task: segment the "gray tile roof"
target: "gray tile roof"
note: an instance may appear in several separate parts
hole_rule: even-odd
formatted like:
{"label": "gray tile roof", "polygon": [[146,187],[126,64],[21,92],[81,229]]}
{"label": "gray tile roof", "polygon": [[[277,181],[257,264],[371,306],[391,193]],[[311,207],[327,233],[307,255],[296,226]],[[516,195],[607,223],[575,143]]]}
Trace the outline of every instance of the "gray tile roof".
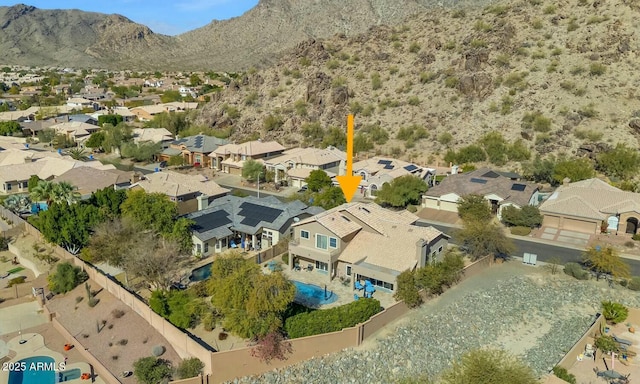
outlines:
{"label": "gray tile roof", "polygon": [[282,232],[291,225],[296,217],[303,219],[310,216],[315,215],[323,211],[321,207],[308,207],[301,201],[283,202],[272,196],[259,199],[252,196],[243,198],[235,196],[225,196],[212,201],[208,208],[183,216],[189,219],[194,220],[196,224],[193,229],[193,234],[203,242],[213,238],[221,238],[231,235],[233,230],[248,234],[256,234],[264,227]]}
{"label": "gray tile roof", "polygon": [[220,146],[230,143],[225,139],[221,139],[211,136],[199,135],[191,136],[178,139],[172,142],[171,145],[179,146],[184,145],[190,152],[208,153],[212,152]]}
{"label": "gray tile roof", "polygon": [[[532,196],[538,188],[536,184],[525,181],[520,181],[512,180],[511,177],[519,176],[516,174],[493,171],[487,168],[483,168],[470,172],[452,175],[447,176],[440,184],[430,188],[423,196],[438,197],[453,193],[460,197],[472,194],[486,195],[490,194],[494,194],[504,199],[501,203],[511,202],[521,207],[528,204]],[[510,177],[504,177],[505,174]]]}

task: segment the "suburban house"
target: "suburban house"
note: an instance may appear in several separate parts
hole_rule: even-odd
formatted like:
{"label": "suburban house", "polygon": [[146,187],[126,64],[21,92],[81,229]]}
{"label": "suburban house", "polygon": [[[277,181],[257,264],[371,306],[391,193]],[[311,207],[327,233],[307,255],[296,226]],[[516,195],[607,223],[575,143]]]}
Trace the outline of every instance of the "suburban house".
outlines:
{"label": "suburban house", "polygon": [[98,119],[94,117],[89,115],[83,114],[78,114],[74,115],[69,115],[68,117],[68,121],[73,122],[80,122],[93,125],[98,125]]}
{"label": "suburban house", "polygon": [[28,181],[31,176],[36,175],[43,180],[50,180],[57,176],[61,175],[69,170],[74,168],[85,167],[95,170],[100,170],[115,169],[114,165],[105,165],[97,161],[82,162],[60,157],[44,157],[40,158],[24,157],[22,163],[18,164],[10,164],[0,166],[0,194],[23,193],[28,192]]}
{"label": "suburban house", "polygon": [[132,122],[136,119],[136,115],[131,112],[129,108],[123,107],[116,107],[100,110],[90,116],[94,117],[96,120],[102,115],[113,114],[122,116],[124,122]]}
{"label": "suburban house", "polygon": [[287,181],[288,185],[300,188],[307,183],[303,182],[313,170],[324,170],[331,177],[338,175],[344,175],[345,169],[346,153],[332,146],[323,149],[315,148],[295,148],[284,151],[281,155],[264,160],[267,171],[275,172],[275,182]]}
{"label": "suburban house", "polygon": [[68,139],[78,143],[86,140],[93,133],[101,129],[99,126],[82,122],[74,121],[69,121],[52,125],[48,128],[55,130],[56,134],[60,134],[65,135]]}
{"label": "suburban house", "polygon": [[246,160],[251,159],[260,161],[280,155],[285,151],[285,147],[274,141],[264,142],[260,140],[256,140],[238,144],[227,144],[219,147],[208,156],[212,159],[211,168],[227,173],[239,175],[242,173],[242,168]]}
{"label": "suburban house", "polygon": [[212,136],[198,135],[181,138],[173,141],[158,156],[158,161],[167,161],[174,156],[181,156],[186,164],[197,165],[203,167],[211,167],[211,159],[210,154],[218,148],[229,143],[228,140],[216,138]]}
{"label": "suburban house", "polygon": [[353,164],[353,174],[362,176],[359,191],[362,196],[369,198],[375,198],[379,189],[381,189],[383,184],[390,183],[396,178],[407,175],[413,175],[423,180],[429,184],[435,174],[435,170],[429,168],[425,168],[412,163],[405,162],[400,160],[380,157],[374,157],[359,161]]}
{"label": "suburban house", "polygon": [[123,189],[128,188],[133,184],[139,181],[139,176],[131,172],[122,171],[117,169],[108,169],[104,170],[98,169],[94,169],[90,167],[77,167],[69,170],[54,178],[55,183],[64,181],[73,185],[80,194],[83,199],[89,197],[95,192],[111,186],[116,189]]}
{"label": "suburban house", "polygon": [[566,182],[553,192],[540,206],[540,212],[544,215],[543,226],[547,227],[586,233],[597,234],[604,230],[611,233],[633,235],[638,233],[640,218],[640,194],[621,190],[597,178],[594,178],[573,183]]}
{"label": "suburban house", "polygon": [[396,212],[385,209],[377,205],[358,202],[345,204],[293,224],[293,237],[289,244],[289,264],[291,268],[301,267],[326,275],[328,281],[338,277],[348,277],[353,281],[368,280],[377,287],[390,292],[396,291],[397,286],[397,276],[405,270],[411,270],[439,260],[447,248],[449,236],[431,227],[423,227],[412,225],[418,220],[417,216],[407,211]]}
{"label": "suburban house", "polygon": [[138,120],[143,121],[147,121],[152,120],[155,115],[163,113],[168,111],[164,106],[160,105],[147,105],[143,106],[137,107],[130,109],[130,112],[136,116]]}
{"label": "suburban house", "polygon": [[162,148],[168,148],[169,144],[174,141],[173,134],[165,128],[134,128],[133,131],[133,141],[137,144],[146,142],[157,143],[161,143]]}
{"label": "suburban house", "polygon": [[490,205],[493,213],[500,217],[501,210],[507,206],[514,206],[518,208],[528,205],[538,206],[540,199],[539,188],[536,184],[521,180],[519,175],[509,172],[498,172],[484,167],[470,172],[453,174],[446,177],[439,184],[432,187],[423,195],[422,207],[453,212],[458,212],[458,201],[464,196],[471,194],[482,195]]}
{"label": "suburban house", "polygon": [[93,101],[80,97],[72,97],[74,98],[69,98],[66,103],[66,105],[75,109],[81,109],[90,108],[96,110],[98,109],[98,104]]}
{"label": "suburban house", "polygon": [[201,209],[203,204],[208,205],[209,202],[215,199],[226,195],[229,191],[203,175],[187,175],[171,171],[149,173],[136,183],[131,186],[132,189],[142,188],[148,193],[159,193],[167,195],[170,200],[177,203],[179,214],[183,215]]}
{"label": "suburban house", "polygon": [[321,212],[323,208],[315,207],[308,207],[301,201],[283,202],[272,196],[264,198],[258,198],[250,196],[244,198],[230,195],[212,201],[208,206],[202,204],[203,209],[184,216],[196,223],[192,228],[194,246],[193,251],[194,255],[208,256],[212,254],[235,248],[249,250],[265,249],[278,243],[281,238],[289,235],[291,225],[295,222]]}

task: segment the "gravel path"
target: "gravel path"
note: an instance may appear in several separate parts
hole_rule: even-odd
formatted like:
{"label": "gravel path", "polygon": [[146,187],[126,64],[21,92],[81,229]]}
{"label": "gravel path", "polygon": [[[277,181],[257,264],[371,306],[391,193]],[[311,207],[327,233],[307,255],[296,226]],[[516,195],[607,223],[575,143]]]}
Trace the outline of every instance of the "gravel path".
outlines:
{"label": "gravel path", "polygon": [[563,274],[551,276],[545,269],[522,266],[515,261],[505,265],[498,265],[450,290],[439,298],[422,306],[400,321],[377,335],[376,340],[368,341],[361,347],[314,359],[280,370],[269,372],[261,376],[239,379],[233,383],[390,383],[402,377],[426,373],[433,378],[447,369],[451,362],[468,350],[489,346],[503,349],[520,356],[540,375],[546,374],[575,343],[592,323],[602,300],[615,300],[630,306],[640,306],[640,299],[636,293],[621,287],[609,288],[602,282],[575,280]]}

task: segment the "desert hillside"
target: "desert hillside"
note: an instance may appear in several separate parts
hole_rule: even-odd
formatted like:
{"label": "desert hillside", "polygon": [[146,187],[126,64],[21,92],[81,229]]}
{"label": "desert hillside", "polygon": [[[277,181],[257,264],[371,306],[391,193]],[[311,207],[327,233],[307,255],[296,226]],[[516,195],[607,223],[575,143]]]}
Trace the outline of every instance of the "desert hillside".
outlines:
{"label": "desert hillside", "polygon": [[519,140],[535,154],[562,153],[572,156],[579,152],[597,151],[620,142],[636,147],[640,133],[640,77],[638,55],[639,43],[638,2],[630,0],[595,1],[575,0],[552,1],[519,0],[499,3],[480,9],[438,9],[423,13],[396,27],[379,26],[354,37],[338,35],[326,40],[309,40],[300,44],[269,69],[248,72],[242,81],[234,83],[205,107],[198,119],[199,124],[222,129],[233,129],[233,139],[240,140],[259,137],[284,141],[288,145],[322,145],[339,133],[330,127],[344,128],[346,114],[355,113],[361,148],[375,147],[361,154],[391,154],[426,163],[442,157],[449,148],[459,148],[474,143],[489,132],[498,131],[511,143]]}

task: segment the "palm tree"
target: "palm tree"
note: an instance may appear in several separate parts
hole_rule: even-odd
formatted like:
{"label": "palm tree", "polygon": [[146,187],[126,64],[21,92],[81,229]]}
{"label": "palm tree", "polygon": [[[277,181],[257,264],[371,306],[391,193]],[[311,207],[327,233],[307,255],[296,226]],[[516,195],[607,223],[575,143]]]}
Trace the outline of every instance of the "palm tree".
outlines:
{"label": "palm tree", "polygon": [[40,201],[46,201],[49,206],[52,201],[52,197],[54,189],[55,183],[45,180],[40,180],[30,193],[31,200],[35,202]]}
{"label": "palm tree", "polygon": [[74,186],[68,182],[62,181],[54,185],[51,197],[51,200],[56,203],[62,204],[63,203],[72,204],[80,200],[81,196],[79,192],[76,191]]}
{"label": "palm tree", "polygon": [[84,161],[88,159],[88,158],[84,149],[80,148],[73,148],[67,151],[67,152],[70,157],[75,160]]}

